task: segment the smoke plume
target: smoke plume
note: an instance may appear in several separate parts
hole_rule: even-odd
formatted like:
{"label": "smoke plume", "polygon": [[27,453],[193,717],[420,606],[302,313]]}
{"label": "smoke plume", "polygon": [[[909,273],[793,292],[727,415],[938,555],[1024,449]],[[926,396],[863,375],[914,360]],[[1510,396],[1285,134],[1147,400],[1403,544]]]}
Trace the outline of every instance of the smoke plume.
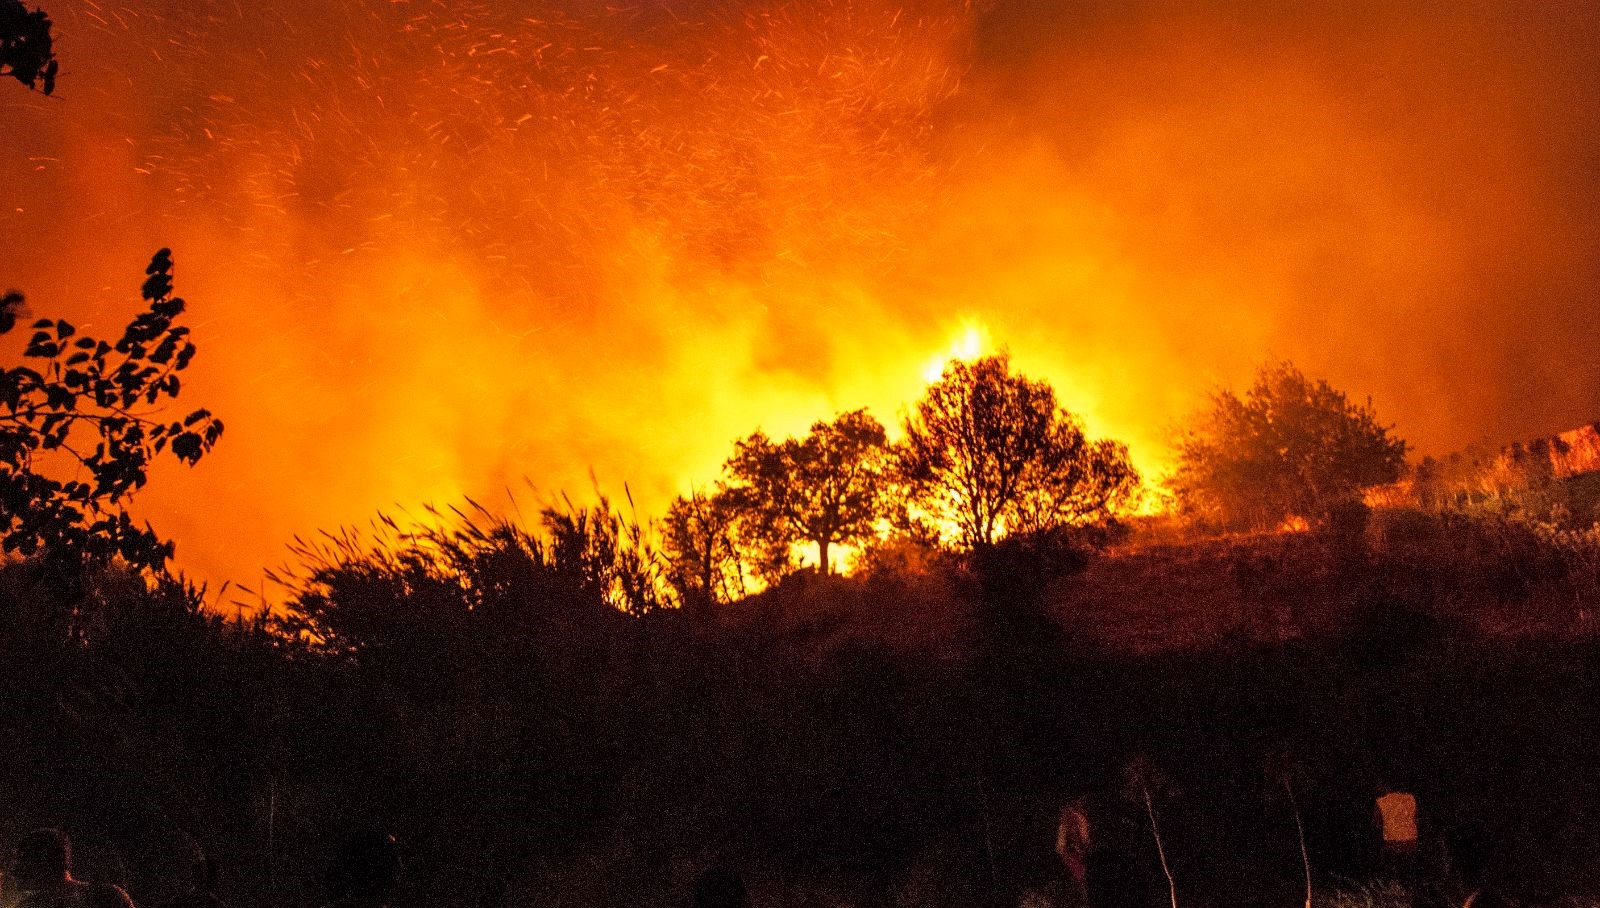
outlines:
{"label": "smoke plume", "polygon": [[1125,438],[1146,470],[1159,470],[1169,429],[1216,383],[1241,383],[1267,354],[1287,357],[1374,405],[1425,453],[1557,431],[1600,416],[1599,324],[1600,106],[1595,100],[1600,18],[1591,4],[1223,4],[926,0],[559,2],[552,0],[126,0],[39,0],[56,19],[63,67],[55,96],[0,91],[0,283],[28,290],[33,309],[111,331],[130,310],[148,253],[171,245],[200,349],[184,398],[225,418],[229,434],[198,470],[158,474],[141,505],[158,529],[179,540],[179,565],[206,578],[251,581],[293,535],[367,520],[375,511],[498,496],[525,477],[546,491],[629,484],[646,516],[689,485],[709,483],[734,438],[758,427],[785,434],[848,407],[869,406],[888,423],[920,391],[929,365],[966,343],[1009,348],[1021,370],[1050,379],[1095,433]]}

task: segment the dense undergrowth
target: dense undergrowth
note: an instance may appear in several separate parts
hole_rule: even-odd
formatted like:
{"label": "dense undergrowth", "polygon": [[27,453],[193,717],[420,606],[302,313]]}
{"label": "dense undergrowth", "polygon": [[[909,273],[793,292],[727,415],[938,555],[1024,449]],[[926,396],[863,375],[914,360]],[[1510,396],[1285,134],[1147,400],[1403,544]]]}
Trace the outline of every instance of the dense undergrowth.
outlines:
{"label": "dense undergrowth", "polygon": [[1050,890],[1055,811],[1065,797],[1087,793],[1101,841],[1119,842],[1157,878],[1146,813],[1121,790],[1122,767],[1144,753],[1169,781],[1157,802],[1181,905],[1298,905],[1301,881],[1292,819],[1264,770],[1267,754],[1289,750],[1304,779],[1302,804],[1320,901],[1371,896],[1370,797],[1380,780],[1418,793],[1427,836],[1462,820],[1485,823],[1502,846],[1497,871],[1513,891],[1534,902],[1594,896],[1600,798],[1591,762],[1600,748],[1599,548],[1592,535],[1516,521],[1384,511],[1331,530],[1162,544],[1132,540],[1099,555],[1067,541],[1005,544],[968,560],[911,549],[879,552],[856,577],[797,576],[737,605],[628,615],[614,607],[618,581],[590,557],[509,525],[479,527],[410,552],[343,550],[305,573],[295,622],[227,622],[201,607],[198,591],[106,573],[65,582],[26,562],[0,568],[0,837],[48,822],[73,832],[85,876],[123,881],[142,905],[177,893],[194,854],[219,856],[234,905],[315,904],[327,846],[354,824],[379,823],[396,832],[408,856],[403,905],[680,905],[696,870],[716,860],[744,870],[757,905],[1014,905],[1026,890]]}

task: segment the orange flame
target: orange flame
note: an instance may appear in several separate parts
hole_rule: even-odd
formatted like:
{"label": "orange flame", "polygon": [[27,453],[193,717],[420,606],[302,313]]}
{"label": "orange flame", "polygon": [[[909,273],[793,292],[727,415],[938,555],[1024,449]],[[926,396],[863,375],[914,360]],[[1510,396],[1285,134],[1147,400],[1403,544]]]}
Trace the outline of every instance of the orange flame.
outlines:
{"label": "orange flame", "polygon": [[1590,155],[1600,111],[1556,102],[1597,68],[1589,19],[1442,20],[1398,2],[1369,12],[1267,10],[1219,27],[1178,4],[1100,5],[949,0],[619,4],[265,0],[249,3],[60,0],[52,5],[65,71],[53,99],[10,90],[0,140],[0,233],[14,239],[0,281],[27,289],[33,308],[90,325],[126,314],[128,282],[156,246],[173,246],[201,351],[184,396],[228,421],[224,444],[195,471],[156,476],[141,505],[196,574],[249,581],[297,533],[366,521],[376,508],[485,499],[527,477],[548,491],[629,482],[645,515],[715,474],[735,438],[758,428],[786,435],[846,408],[868,406],[889,426],[949,359],[1008,349],[1019,371],[1048,380],[1093,434],[1124,439],[1145,474],[1159,473],[1170,430],[1215,381],[1241,380],[1270,351],[1377,403],[1424,450],[1450,450],[1472,436],[1532,437],[1600,413],[1600,365],[1591,354],[1600,211]]}

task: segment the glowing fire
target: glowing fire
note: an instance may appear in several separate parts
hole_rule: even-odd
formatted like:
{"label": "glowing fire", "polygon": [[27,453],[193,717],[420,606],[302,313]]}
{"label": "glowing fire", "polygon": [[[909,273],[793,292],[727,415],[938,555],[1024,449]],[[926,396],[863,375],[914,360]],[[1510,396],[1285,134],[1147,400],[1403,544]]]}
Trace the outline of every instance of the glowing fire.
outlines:
{"label": "glowing fire", "polygon": [[963,325],[945,353],[929,361],[922,374],[925,381],[931,383],[939,379],[951,361],[971,361],[994,351],[988,341],[988,332],[981,324],[968,319]]}
{"label": "glowing fire", "polygon": [[[1587,349],[1465,337],[1440,310],[1478,316],[1502,335],[1588,311],[1558,279],[1589,257],[1587,213],[1561,178],[1521,172],[1513,138],[1573,136],[1579,161],[1595,129],[1546,104],[1521,112],[1503,93],[1521,84],[1536,98],[1564,96],[1572,77],[1541,62],[1573,59],[1514,30],[1455,35],[1400,7],[1350,33],[1251,16],[1236,39],[1155,3],[1104,16],[1034,15],[1073,5],[941,0],[731,0],[686,4],[376,0],[42,1],[58,23],[64,76],[51,100],[9,88],[0,140],[0,233],[30,243],[1,262],[0,284],[25,288],[34,307],[92,326],[126,315],[128,282],[157,246],[173,246],[201,351],[184,394],[228,421],[226,441],[196,472],[155,476],[142,504],[159,529],[178,539],[180,564],[209,578],[249,578],[294,535],[368,520],[375,509],[497,497],[526,477],[547,491],[630,484],[645,516],[716,473],[733,439],[757,428],[788,435],[843,409],[867,406],[888,426],[948,361],[1008,348],[1019,371],[1048,380],[1093,434],[1126,439],[1141,470],[1158,471],[1169,428],[1213,381],[1243,378],[1268,350],[1377,400],[1408,435],[1446,450],[1498,417],[1597,386],[1592,370],[1497,400],[1509,350],[1540,349],[1550,362],[1590,363]],[[1502,300],[1548,298],[1561,310],[1511,321]],[[1434,360],[1477,372],[1447,380],[1425,370]],[[1506,136],[1502,155],[1479,154],[1480,135]]]}

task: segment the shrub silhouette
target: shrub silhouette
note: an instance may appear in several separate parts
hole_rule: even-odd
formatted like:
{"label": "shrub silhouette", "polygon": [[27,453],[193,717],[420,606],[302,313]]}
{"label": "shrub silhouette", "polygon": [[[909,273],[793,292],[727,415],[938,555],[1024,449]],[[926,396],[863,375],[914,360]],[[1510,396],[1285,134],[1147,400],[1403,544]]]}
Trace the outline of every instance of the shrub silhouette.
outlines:
{"label": "shrub silhouette", "polygon": [[1325,381],[1309,379],[1289,361],[1278,361],[1262,365],[1243,397],[1225,388],[1212,393],[1210,406],[1183,431],[1176,444],[1176,469],[1167,483],[1182,511],[1197,521],[1235,529],[1268,529],[1294,516],[1321,523],[1337,504],[1359,499],[1362,489],[1395,481],[1402,475],[1407,444],[1378,422],[1370,403],[1358,406]]}
{"label": "shrub silhouette", "polygon": [[30,89],[37,89],[48,95],[53,93],[58,69],[58,62],[53,52],[52,22],[43,10],[30,10],[19,0],[0,0],[0,76],[12,76]]}
{"label": "shrub silhouette", "polygon": [[[83,562],[105,563],[117,557],[140,569],[161,572],[174,547],[148,527],[137,527],[125,509],[126,501],[146,483],[151,462],[164,453],[189,466],[199,461],[219,440],[224,424],[203,408],[168,422],[158,403],[178,398],[181,376],[198,350],[179,320],[187,304],[173,294],[170,251],[163,249],[152,258],[141,293],[147,305],[113,342],[83,334],[67,321],[42,318],[34,323],[22,357],[31,364],[0,371],[0,539],[6,551],[60,562],[68,576]],[[0,334],[13,330],[24,301],[20,293],[10,292],[0,302]]]}

